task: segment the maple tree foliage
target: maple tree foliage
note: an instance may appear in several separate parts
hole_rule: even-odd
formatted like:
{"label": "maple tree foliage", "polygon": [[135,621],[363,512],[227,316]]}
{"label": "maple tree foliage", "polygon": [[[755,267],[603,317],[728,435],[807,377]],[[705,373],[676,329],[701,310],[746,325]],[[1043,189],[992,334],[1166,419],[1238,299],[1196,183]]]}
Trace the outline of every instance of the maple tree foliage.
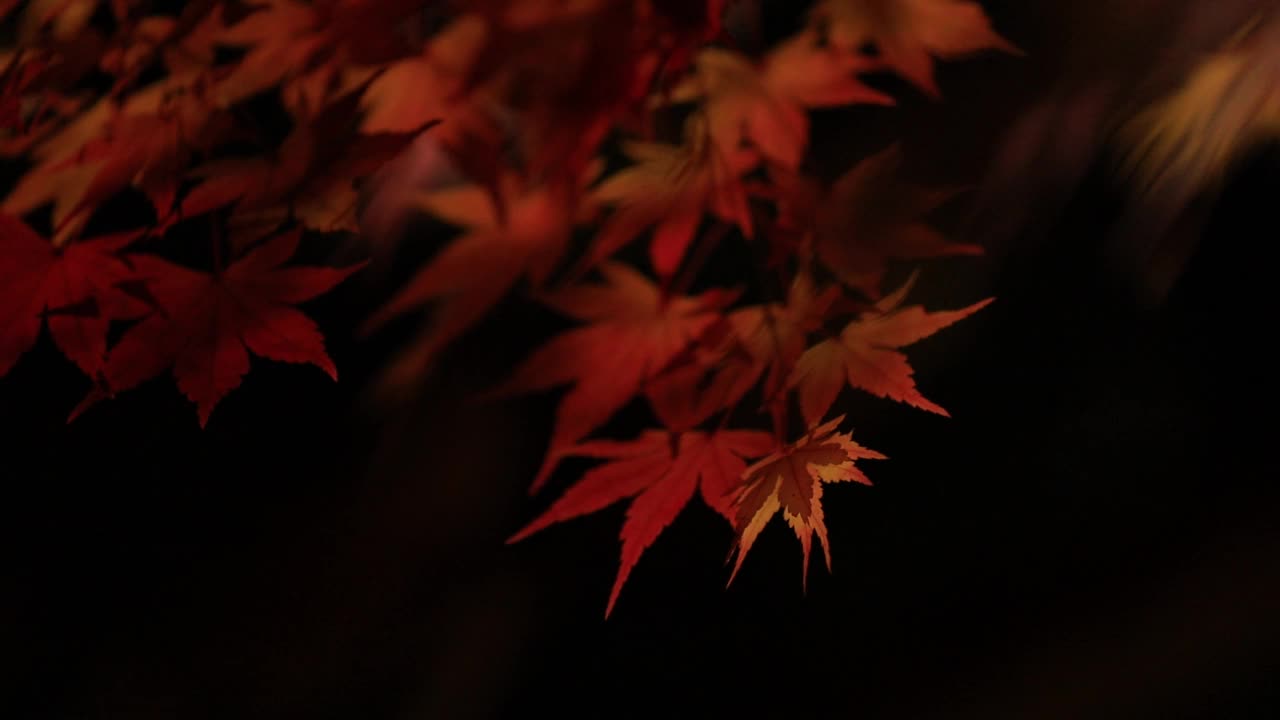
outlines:
{"label": "maple tree foliage", "polygon": [[[958,310],[907,304],[912,284],[885,287],[901,263],[982,252],[979,246],[948,241],[927,216],[956,192],[912,183],[894,145],[866,156],[832,180],[813,171],[810,111],[859,105],[891,108],[896,98],[867,76],[892,73],[937,101],[936,63],[984,52],[1016,52],[973,0],[818,0],[797,32],[757,51],[744,49],[724,23],[746,4],[723,0],[198,0],[165,10],[141,0],[40,0],[0,6],[12,39],[0,56],[0,153],[24,168],[0,207],[0,375],[12,372],[46,326],[56,347],[85,375],[86,398],[72,415],[169,371],[204,425],[250,369],[250,357],[315,366],[337,378],[319,327],[296,306],[329,291],[359,268],[296,265],[298,250],[333,232],[376,234],[394,212],[430,215],[458,232],[366,321],[367,333],[408,315],[422,319],[421,332],[388,366],[381,383],[400,388],[421,379],[452,344],[512,294],[544,305],[576,323],[531,351],[491,395],[561,391],[544,461],[532,480],[533,492],[547,486],[566,457],[599,461],[512,540],[628,499],[619,570],[605,612],[610,612],[641,556],[697,494],[737,535],[735,576],[764,526],[780,511],[801,542],[806,567],[815,533],[830,564],[822,484],[869,481],[856,462],[884,457],[855,443],[834,408],[846,387],[944,415],[916,384],[907,348],[983,308],[987,299]],[[706,279],[709,259],[731,244],[755,271],[724,287]],[[599,437],[610,420],[641,400],[653,423],[628,439]],[[407,156],[432,158],[428,183],[407,183],[394,169]],[[144,201],[132,224],[120,229],[113,203],[128,197]]]}

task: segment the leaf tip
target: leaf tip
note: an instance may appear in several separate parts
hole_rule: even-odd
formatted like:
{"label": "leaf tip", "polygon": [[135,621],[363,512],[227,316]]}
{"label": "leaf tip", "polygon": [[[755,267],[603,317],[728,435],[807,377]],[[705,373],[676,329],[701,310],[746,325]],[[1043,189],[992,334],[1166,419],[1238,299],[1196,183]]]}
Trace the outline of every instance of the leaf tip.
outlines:
{"label": "leaf tip", "polygon": [[329,357],[325,354],[315,360],[314,364],[329,376],[332,381],[337,382],[339,378],[337,367]]}
{"label": "leaf tip", "polygon": [[94,388],[73,408],[66,419],[66,423],[69,425],[108,395],[99,388]]}
{"label": "leaf tip", "polygon": [[539,530],[542,529],[536,521],[513,534],[503,542],[507,545],[512,545],[520,542],[527,538]]}

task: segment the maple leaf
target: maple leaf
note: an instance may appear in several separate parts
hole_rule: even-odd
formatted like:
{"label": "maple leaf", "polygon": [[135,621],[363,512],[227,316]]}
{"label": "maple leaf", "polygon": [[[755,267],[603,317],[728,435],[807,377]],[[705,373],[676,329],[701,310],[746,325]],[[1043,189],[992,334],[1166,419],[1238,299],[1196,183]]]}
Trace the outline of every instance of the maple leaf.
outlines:
{"label": "maple leaf", "polygon": [[[675,274],[707,211],[736,227],[749,239],[754,235],[750,212],[740,178],[741,173],[754,164],[754,153],[741,152],[727,157],[697,129],[691,129],[689,145],[681,147],[656,143],[626,142],[624,150],[636,163],[608,177],[593,192],[595,199],[617,206],[599,232],[591,252],[595,260],[607,258],[646,229],[653,227],[650,256],[653,267],[660,277],[669,277]],[[701,126],[696,117],[690,128]]]}
{"label": "maple leaf", "polygon": [[338,269],[318,267],[281,267],[295,252],[302,234],[300,229],[270,239],[219,273],[210,274],[182,267],[150,255],[133,256],[134,280],[144,284],[157,306],[153,312],[128,330],[108,354],[102,374],[104,388],[91,394],[73,414],[73,418],[102,397],[129,390],[171,368],[180,390],[196,405],[202,428],[220,399],[239,385],[249,369],[249,353],[281,362],[314,364],[336,380],[336,369],[325,350],[323,337],[313,321],[293,306],[329,291],[362,265]]}
{"label": "maple leaf", "polygon": [[723,152],[736,152],[745,140],[750,140],[764,156],[791,168],[798,166],[808,140],[808,119],[802,106],[783,93],[785,88],[773,87],[747,56],[732,51],[718,48],[708,48],[699,53],[695,62],[696,74],[671,90],[671,99],[677,102],[701,99],[708,121],[708,132]]}
{"label": "maple leaf", "polygon": [[721,430],[713,432],[687,432],[647,431],[634,440],[624,442],[601,440],[577,444],[567,455],[606,459],[610,462],[589,471],[541,516],[507,541],[516,542],[551,525],[597,511],[622,500],[632,498],[620,536],[622,542],[621,563],[605,611],[606,618],[612,612],[620,592],[639,558],[698,492],[706,504],[733,522],[732,492],[737,489],[747,462],[743,460],[763,456],[776,447],[771,434],[752,430]]}
{"label": "maple leaf", "polygon": [[252,6],[255,11],[221,31],[217,39],[220,45],[248,48],[245,57],[224,77],[218,81],[217,94],[219,103],[226,107],[313,69],[319,57],[334,50],[333,39],[328,33],[320,9],[313,4],[291,0],[270,0]]}
{"label": "maple leaf", "polygon": [[746,555],[769,520],[780,511],[800,541],[803,553],[802,578],[806,585],[812,538],[816,534],[822,547],[829,572],[831,568],[831,556],[821,501],[823,483],[851,481],[870,486],[870,480],[855,465],[856,460],[888,458],[853,442],[850,433],[837,433],[836,429],[845,417],[841,416],[823,425],[811,429],[804,437],[764,458],[745,470],[743,483],[735,500],[735,526],[739,535],[736,545],[737,558],[729,580],[730,585],[741,567]]}
{"label": "maple leaf", "polygon": [[468,87],[475,90],[494,111],[510,117],[513,140],[532,175],[539,176],[565,170],[572,178],[588,163],[613,123],[628,114],[646,95],[660,63],[661,24],[654,22],[651,3],[628,0],[577,0],[567,3],[484,1],[467,3],[487,20],[490,32],[485,47],[474,63]]}
{"label": "maple leaf", "polygon": [[359,103],[364,87],[350,90],[316,114],[295,126],[276,151],[265,156],[220,158],[193,170],[190,175],[204,180],[184,197],[168,222],[204,213],[228,205],[235,205],[232,220],[255,226],[273,227],[285,220],[290,211],[308,228],[323,232],[357,230],[356,206],[358,198],[357,183],[370,176],[406,148],[426,125],[408,132],[354,135],[358,125]]}
{"label": "maple leaf", "polygon": [[727,157],[738,151],[744,140],[750,140],[765,157],[790,169],[798,167],[808,142],[809,124],[805,107],[827,107],[862,103],[893,104],[891,98],[862,84],[855,74],[867,66],[861,58],[818,47],[814,33],[803,33],[779,45],[759,65],[744,55],[727,49],[709,48],[700,52],[695,62],[695,74],[671,90],[670,99],[677,102],[701,99],[708,119],[708,132]]}
{"label": "maple leaf", "polygon": [[24,102],[48,68],[49,60],[37,53],[27,53],[20,49],[11,53],[4,64],[4,69],[0,73],[0,131],[17,137],[5,137],[5,144],[12,147],[25,147],[23,140],[35,134],[29,117],[34,114],[23,109]]}
{"label": "maple leaf", "polygon": [[532,353],[498,392],[503,393],[535,391],[572,383],[574,387],[560,401],[547,455],[533,483],[532,490],[540,488],[568,449],[604,422],[640,391],[644,382],[655,377],[720,317],[719,310],[733,299],[727,291],[712,291],[697,297],[667,297],[643,275],[628,266],[611,262],[600,266],[605,284],[589,283],[567,288],[546,297],[545,301],[560,312],[591,324],[562,333]]}
{"label": "maple leaf", "polygon": [[42,325],[46,321],[55,344],[63,354],[87,375],[95,378],[104,365],[107,348],[107,331],[110,320],[134,317],[146,309],[115,287],[131,278],[131,269],[115,254],[141,234],[134,232],[89,239],[58,248],[38,235],[19,219],[0,212],[0,377],[8,373],[18,359],[35,343]]}
{"label": "maple leaf", "polygon": [[714,350],[710,362],[732,389],[726,391],[726,403],[734,403],[765,377],[763,396],[766,404],[778,399],[795,364],[805,350],[808,336],[820,328],[828,312],[841,297],[840,287],[832,286],[819,290],[808,273],[799,273],[793,280],[786,303],[771,303],[738,308],[725,317],[730,331],[725,338],[726,342]]}
{"label": "maple leaf", "polygon": [[[492,308],[524,276],[536,290],[541,288],[558,262],[569,238],[576,210],[574,204],[582,189],[530,184],[510,174],[502,180],[496,201],[488,189],[471,184],[424,193],[418,199],[418,209],[467,230],[442,250],[387,303],[365,322],[365,332],[375,330],[391,319],[434,301],[441,301],[430,331],[419,338],[386,373],[390,383],[397,387],[418,374],[445,347]],[[585,186],[592,174],[587,172],[578,185]]]}
{"label": "maple leaf", "polygon": [[369,84],[362,99],[362,106],[365,110],[361,131],[367,133],[413,131],[434,120],[444,117],[453,118],[455,107],[464,100],[463,96],[470,72],[483,46],[487,28],[479,17],[467,15],[456,19],[430,39],[421,54],[392,64]]}
{"label": "maple leaf", "polygon": [[792,387],[798,387],[801,410],[806,421],[812,424],[824,417],[845,384],[874,394],[945,416],[947,411],[921,394],[912,377],[913,371],[906,356],[897,350],[925,338],[987,306],[993,299],[984,300],[959,310],[929,313],[918,305],[899,307],[910,287],[910,281],[896,293],[885,298],[874,308],[848,324],[837,338],[828,339],[808,348],[797,362],[788,383]]}
{"label": "maple leaf", "polygon": [[858,74],[878,68],[878,63],[861,56],[850,55],[828,45],[818,33],[812,30],[805,30],[783,41],[770,50],[764,60],[761,72],[764,84],[768,87],[806,108],[828,108],[860,104],[891,105],[895,102],[893,98],[864,84]]}
{"label": "maple leaf", "polygon": [[822,0],[813,8],[813,18],[833,46],[851,51],[873,43],[883,64],[935,98],[940,94],[934,78],[933,58],[954,59],[990,49],[1018,53],[1017,49],[993,30],[980,4],[969,0]]}
{"label": "maple leaf", "polygon": [[824,198],[813,206],[813,245],[818,258],[844,282],[871,298],[879,297],[887,263],[891,259],[910,260],[959,255],[980,255],[984,250],[978,245],[949,242],[941,233],[922,220],[923,216],[953,196],[954,190],[922,190],[903,181],[900,174],[902,159],[900,149],[895,145],[863,160],[838,179]]}
{"label": "maple leaf", "polygon": [[26,6],[25,11],[20,19],[18,33],[24,40],[32,40],[44,30],[56,40],[67,41],[77,38],[90,22],[93,12],[99,0],[33,0]]}
{"label": "maple leaf", "polygon": [[409,49],[395,30],[399,20],[420,9],[421,3],[408,0],[326,0],[322,2],[300,2],[296,0],[260,0],[244,3],[251,11],[217,33],[216,44],[246,49],[245,55],[217,83],[216,93],[219,104],[225,108],[278,85],[287,108],[296,116],[305,117],[319,110],[332,84],[351,86],[368,77],[372,66],[403,57]]}
{"label": "maple leaf", "polygon": [[143,66],[154,59],[161,48],[170,38],[178,27],[178,22],[176,18],[164,16],[152,16],[139,19],[133,26],[122,41],[107,49],[103,52],[98,64],[103,71],[124,78],[130,78],[142,70]]}
{"label": "maple leaf", "polygon": [[226,130],[226,116],[215,112],[205,99],[202,87],[186,78],[170,78],[139,91],[120,104],[107,98],[93,106],[73,123],[40,144],[32,153],[40,161],[25,174],[5,199],[2,207],[9,212],[23,215],[52,201],[55,242],[63,243],[77,232],[99,204],[132,185],[147,195],[160,218],[169,213],[181,179],[181,173],[193,152],[214,145]]}

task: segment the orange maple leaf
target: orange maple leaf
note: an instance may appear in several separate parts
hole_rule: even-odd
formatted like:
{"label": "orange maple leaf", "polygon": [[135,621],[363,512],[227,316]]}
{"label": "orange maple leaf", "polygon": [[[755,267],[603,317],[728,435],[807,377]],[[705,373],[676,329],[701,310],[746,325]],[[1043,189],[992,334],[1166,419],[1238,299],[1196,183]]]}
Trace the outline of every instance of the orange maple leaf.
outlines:
{"label": "orange maple leaf", "polygon": [[466,82],[486,38],[486,25],[478,16],[465,15],[452,22],[429,40],[421,54],[391,64],[369,84],[362,99],[362,106],[365,110],[361,128],[363,133],[408,132],[420,128],[426,123],[444,117],[454,121],[456,105],[463,101]]}
{"label": "orange maple leaf", "polygon": [[633,440],[623,442],[603,440],[582,443],[563,454],[605,459],[610,461],[588,472],[559,499],[548,510],[509,540],[513,543],[556,523],[594,512],[627,498],[632,498],[620,536],[622,543],[621,564],[604,613],[608,618],[622,588],[640,557],[698,492],[706,503],[732,523],[734,517],[732,492],[738,487],[748,459],[766,455],[776,446],[770,434],[752,430],[721,430],[713,432],[686,432],[648,431]]}
{"label": "orange maple leaf", "polygon": [[870,481],[855,465],[855,461],[865,459],[887,459],[884,455],[860,446],[852,440],[850,433],[839,433],[835,431],[845,416],[841,416],[821,426],[813,428],[804,437],[766,457],[745,470],[743,484],[735,500],[735,526],[740,536],[736,544],[737,558],[728,583],[733,581],[751,547],[769,520],[780,510],[800,541],[803,552],[803,581],[807,586],[807,572],[813,534],[817,535],[822,546],[828,570],[831,570],[831,557],[821,501],[823,483],[849,481],[870,485]]}
{"label": "orange maple leaf", "polygon": [[798,168],[808,142],[809,122],[805,108],[869,103],[885,105],[894,103],[891,98],[861,83],[855,73],[868,67],[864,59],[818,46],[814,33],[802,33],[776,47],[759,64],[737,52],[720,48],[705,48],[696,58],[694,75],[677,85],[669,94],[672,101],[702,100],[710,135],[726,156],[736,153],[745,140],[749,140],[765,157],[790,169]]}
{"label": "orange maple leaf", "polygon": [[663,278],[674,276],[707,211],[738,227],[748,239],[754,235],[749,208],[739,175],[755,164],[755,154],[745,150],[727,156],[706,134],[706,120],[695,115],[689,123],[685,146],[633,142],[624,144],[624,151],[637,163],[609,176],[594,191],[594,198],[617,207],[602,226],[591,252],[594,260],[604,260],[650,227],[654,227],[649,257],[655,270]]}
{"label": "orange maple leaf", "polygon": [[665,297],[654,283],[631,267],[617,263],[606,263],[600,268],[605,284],[590,283],[561,290],[544,299],[557,310],[591,324],[562,333],[534,352],[498,391],[504,393],[542,390],[571,383],[575,386],[560,402],[547,455],[533,483],[532,490],[539,489],[566,452],[639,393],[645,380],[654,378],[721,316],[719,312],[734,296],[720,289],[695,297]]}
{"label": "orange maple leaf", "polygon": [[824,417],[842,388],[847,384],[874,394],[945,416],[948,411],[924,397],[916,387],[910,362],[898,349],[919,341],[987,306],[993,299],[983,300],[960,310],[928,313],[919,305],[899,307],[911,285],[910,280],[904,287],[846,326],[839,337],[823,341],[807,349],[796,364],[788,383],[792,387],[798,387],[801,409],[806,421],[812,424]]}
{"label": "orange maple leaf", "polygon": [[300,2],[296,0],[267,0],[249,5],[250,12],[231,25],[221,29],[217,36],[217,44],[246,49],[244,57],[217,82],[216,93],[218,103],[227,108],[276,85],[285,84],[286,97],[291,94],[313,74],[324,74],[334,55],[345,50],[342,33],[330,25],[324,6],[329,4]]}
{"label": "orange maple leaf", "polygon": [[933,58],[951,59],[964,57],[989,48],[1018,54],[1017,49],[993,30],[980,4],[969,0],[821,0],[813,9],[813,18],[833,46],[854,51],[866,44],[873,44],[882,63],[935,98],[940,94],[934,78]]}
{"label": "orange maple leaf", "polygon": [[313,321],[291,305],[307,301],[333,288],[362,265],[340,269],[317,267],[279,267],[293,255],[301,237],[300,229],[271,239],[219,273],[211,274],[188,269],[148,255],[133,256],[134,279],[145,284],[157,306],[152,313],[128,330],[110,351],[102,374],[104,388],[93,392],[73,413],[72,419],[105,396],[129,390],[172,367],[179,389],[196,405],[202,428],[217,403],[239,384],[249,369],[249,352],[277,361],[314,364],[336,380],[337,372],[324,347],[324,338]]}

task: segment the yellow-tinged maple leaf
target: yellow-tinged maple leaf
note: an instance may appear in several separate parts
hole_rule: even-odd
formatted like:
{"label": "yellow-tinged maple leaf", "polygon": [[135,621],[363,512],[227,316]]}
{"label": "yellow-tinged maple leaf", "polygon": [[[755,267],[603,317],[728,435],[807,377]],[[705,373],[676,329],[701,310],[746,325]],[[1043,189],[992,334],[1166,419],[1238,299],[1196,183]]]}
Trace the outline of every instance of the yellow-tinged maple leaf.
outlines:
{"label": "yellow-tinged maple leaf", "polygon": [[622,543],[621,564],[606,607],[606,618],[612,611],[621,590],[640,557],[698,492],[707,504],[730,521],[734,522],[733,493],[739,486],[747,459],[763,456],[776,448],[771,434],[753,430],[720,430],[713,432],[689,432],[647,431],[634,440],[621,442],[608,440],[590,441],[575,446],[565,454],[604,459],[610,461],[589,471],[542,515],[510,539],[514,543],[553,524],[598,511],[621,500],[632,497],[620,535]]}
{"label": "yellow-tinged maple leaf", "polygon": [[988,49],[1017,53],[1017,49],[993,30],[980,4],[971,0],[822,0],[813,8],[813,17],[833,46],[848,50],[856,50],[867,44],[873,44],[882,63],[933,97],[940,94],[934,78],[933,58],[950,59],[963,57]]}
{"label": "yellow-tinged maple leaf", "polygon": [[865,459],[887,459],[884,455],[860,446],[852,440],[850,433],[837,433],[836,429],[845,417],[841,416],[823,425],[813,428],[804,437],[764,458],[745,470],[743,484],[735,500],[735,526],[739,535],[736,546],[737,558],[728,583],[733,581],[751,547],[769,520],[780,510],[800,541],[803,553],[803,577],[806,584],[812,539],[815,533],[821,544],[829,572],[831,568],[831,557],[821,501],[823,483],[851,481],[870,486],[870,480],[855,465],[855,461]]}
{"label": "yellow-tinged maple leaf", "polygon": [[606,178],[593,192],[596,200],[617,206],[596,237],[591,256],[595,261],[604,260],[651,226],[653,230],[649,257],[655,270],[662,278],[674,275],[707,212],[737,227],[749,238],[754,234],[747,199],[741,183],[741,174],[754,165],[756,160],[754,153],[742,150],[728,156],[707,138],[701,118],[695,116],[690,123],[686,146],[633,142],[625,144],[624,150],[636,163]]}
{"label": "yellow-tinged maple leaf", "polygon": [[715,290],[696,297],[666,296],[647,277],[621,263],[606,263],[600,267],[605,283],[587,283],[561,290],[543,299],[554,308],[589,325],[559,334],[534,352],[498,391],[506,393],[542,390],[573,383],[559,405],[547,455],[531,487],[537,491],[571,447],[603,423],[641,390],[644,382],[657,376],[700,335],[720,318],[720,310],[732,300],[733,294]]}
{"label": "yellow-tinged maple leaf", "polygon": [[865,159],[839,178],[823,199],[813,206],[813,245],[818,258],[844,282],[871,298],[879,297],[887,262],[892,259],[910,260],[959,255],[981,255],[984,249],[977,245],[951,242],[924,220],[925,215],[953,196],[956,191],[923,189],[904,182],[900,173],[902,160],[899,148],[895,145]]}
{"label": "yellow-tinged maple leaf", "polygon": [[929,313],[920,305],[899,307],[911,285],[910,280],[903,288],[879,302],[875,308],[847,325],[839,336],[819,343],[806,350],[796,364],[788,383],[791,387],[798,387],[801,409],[806,422],[812,424],[824,417],[845,385],[945,416],[948,411],[924,397],[916,387],[911,366],[906,356],[897,350],[925,338],[987,306],[993,299],[984,300],[959,310]]}
{"label": "yellow-tinged maple leaf", "polygon": [[891,98],[862,84],[855,73],[868,67],[865,59],[818,46],[815,33],[807,32],[795,36],[777,47],[760,64],[735,51],[719,48],[705,48],[695,60],[695,73],[673,89],[669,97],[675,101],[702,100],[711,137],[725,155],[736,153],[747,139],[767,158],[789,169],[798,167],[808,142],[809,124],[805,109],[862,103],[893,104]]}

